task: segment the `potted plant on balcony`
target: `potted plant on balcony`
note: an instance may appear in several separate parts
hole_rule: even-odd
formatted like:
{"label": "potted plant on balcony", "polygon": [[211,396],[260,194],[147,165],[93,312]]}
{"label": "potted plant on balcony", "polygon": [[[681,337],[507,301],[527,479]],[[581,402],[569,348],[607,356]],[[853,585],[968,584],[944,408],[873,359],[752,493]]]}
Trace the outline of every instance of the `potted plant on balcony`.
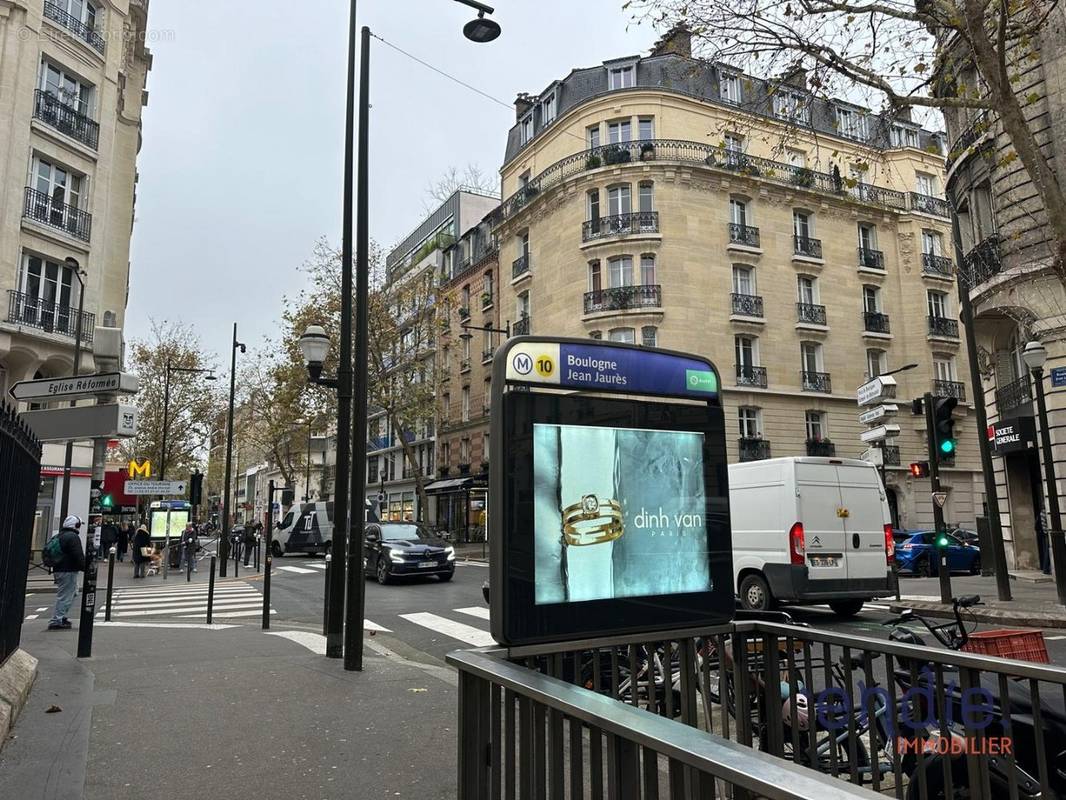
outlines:
{"label": "potted plant on balcony", "polygon": [[615,145],[605,149],[603,155],[605,163],[609,165],[627,163],[631,161],[630,149]]}
{"label": "potted plant on balcony", "polygon": [[655,147],[652,141],[646,141],[641,144],[640,151],[640,161],[648,161],[655,160]]}
{"label": "potted plant on balcony", "polygon": [[795,185],[804,188],[811,188],[814,184],[814,173],[809,167],[799,167],[792,173],[791,182]]}
{"label": "potted plant on balcony", "polygon": [[488,291],[484,291],[481,295],[481,303],[483,308],[487,307],[492,304],[492,296]]}
{"label": "potted plant on balcony", "polygon": [[487,474],[489,470],[489,461],[485,458],[480,465],[481,473]]}
{"label": "potted plant on balcony", "polygon": [[522,188],[523,195],[526,200],[531,199],[539,193],[539,187],[534,184],[527,184]]}
{"label": "potted plant on balcony", "polygon": [[608,290],[608,307],[613,310],[625,310],[631,308],[636,295],[636,287],[632,286],[621,286],[612,288]]}
{"label": "potted plant on balcony", "polygon": [[593,154],[589,155],[586,161],[586,169],[590,170],[598,168],[602,165],[602,161],[599,155]]}
{"label": "potted plant on balcony", "polygon": [[718,165],[718,157],[715,151],[712,151],[705,157],[704,162],[709,166],[714,167]]}

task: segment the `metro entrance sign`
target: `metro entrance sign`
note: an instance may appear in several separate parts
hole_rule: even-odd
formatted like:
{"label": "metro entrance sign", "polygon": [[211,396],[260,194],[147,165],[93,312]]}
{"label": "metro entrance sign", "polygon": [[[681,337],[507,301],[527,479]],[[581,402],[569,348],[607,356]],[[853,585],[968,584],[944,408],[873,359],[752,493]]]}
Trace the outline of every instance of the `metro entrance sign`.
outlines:
{"label": "metro entrance sign", "polygon": [[25,401],[42,399],[69,400],[91,398],[101,394],[135,394],[139,388],[139,378],[134,374],[118,372],[111,372],[71,377],[23,381],[14,384],[8,391],[12,398]]}

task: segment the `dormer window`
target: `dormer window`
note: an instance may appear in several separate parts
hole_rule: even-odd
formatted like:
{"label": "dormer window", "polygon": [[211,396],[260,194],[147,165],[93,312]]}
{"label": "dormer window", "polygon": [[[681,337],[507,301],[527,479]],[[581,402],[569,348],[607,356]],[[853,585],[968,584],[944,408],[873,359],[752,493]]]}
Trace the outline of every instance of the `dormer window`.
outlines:
{"label": "dormer window", "polygon": [[741,83],[738,75],[724,72],[720,74],[720,99],[724,102],[735,105],[740,104],[741,100]]}
{"label": "dormer window", "polygon": [[542,124],[547,125],[554,121],[556,117],[556,93],[552,90],[544,99],[541,103],[542,115]]}
{"label": "dormer window", "polygon": [[782,88],[774,94],[774,115],[778,118],[809,125],[810,119],[810,112],[808,98],[805,93]]}
{"label": "dormer window", "polygon": [[534,131],[532,114],[530,114],[520,121],[519,128],[520,144],[524,145],[530,141],[533,137],[533,131]]}
{"label": "dormer window", "polygon": [[890,142],[892,147],[919,147],[919,133],[917,129],[907,126],[899,124],[892,124],[890,131]]}
{"label": "dormer window", "polygon": [[867,119],[865,114],[857,110],[845,108],[837,108],[837,124],[839,135],[864,142],[867,138]]}
{"label": "dormer window", "polygon": [[612,67],[608,68],[609,90],[614,90],[630,88],[634,86],[634,75],[635,71],[634,66],[631,64],[626,66]]}

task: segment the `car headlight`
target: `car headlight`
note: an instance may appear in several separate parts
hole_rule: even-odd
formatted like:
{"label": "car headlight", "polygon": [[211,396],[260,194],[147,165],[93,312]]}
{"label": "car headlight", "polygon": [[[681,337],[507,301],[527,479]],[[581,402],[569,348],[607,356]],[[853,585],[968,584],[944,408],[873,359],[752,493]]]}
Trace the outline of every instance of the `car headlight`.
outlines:
{"label": "car headlight", "polygon": [[450,546],[446,546],[444,550],[446,554],[447,561],[455,561],[455,552],[454,547]]}
{"label": "car headlight", "polygon": [[389,549],[389,557],[392,562],[398,563],[402,563],[406,560],[403,554],[395,550]]}

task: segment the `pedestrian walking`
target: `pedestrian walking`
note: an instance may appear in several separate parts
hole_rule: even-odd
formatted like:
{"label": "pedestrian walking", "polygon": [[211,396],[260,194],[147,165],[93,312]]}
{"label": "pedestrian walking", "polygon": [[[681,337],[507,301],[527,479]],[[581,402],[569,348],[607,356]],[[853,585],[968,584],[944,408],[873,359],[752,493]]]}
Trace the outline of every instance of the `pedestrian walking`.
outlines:
{"label": "pedestrian walking", "polygon": [[146,526],[142,524],[135,533],[133,539],[133,547],[132,558],[134,565],[134,578],[144,578],[147,572],[148,566],[151,560],[150,549],[151,551],[151,540],[149,532]]}
{"label": "pedestrian walking", "polygon": [[119,529],[116,547],[117,551],[117,560],[121,562],[124,561],[125,555],[129,548],[131,535],[130,527],[128,523],[122,523]]}
{"label": "pedestrian walking", "polygon": [[254,526],[250,525],[246,525],[244,529],[243,541],[244,555],[244,566],[248,568],[253,550],[257,542],[257,533],[262,523],[258,523]]}
{"label": "pedestrian walking", "polygon": [[198,536],[195,526],[191,522],[186,525],[181,537],[180,544],[181,548],[179,568],[184,570],[191,566],[193,572],[197,572],[196,563],[196,553],[199,547]]}
{"label": "pedestrian walking", "polygon": [[101,537],[100,541],[101,547],[97,557],[106,559],[110,551],[111,547],[115,546],[117,551],[118,532],[118,528],[113,521],[106,521],[101,528]]}
{"label": "pedestrian walking", "polygon": [[83,522],[77,515],[70,515],[64,520],[63,525],[55,537],[56,543],[49,542],[46,547],[52,562],[53,575],[56,586],[56,597],[53,615],[48,625],[48,630],[57,630],[68,629],[72,627],[67,615],[77,591],[77,577],[85,568],[85,555],[79,533]]}

